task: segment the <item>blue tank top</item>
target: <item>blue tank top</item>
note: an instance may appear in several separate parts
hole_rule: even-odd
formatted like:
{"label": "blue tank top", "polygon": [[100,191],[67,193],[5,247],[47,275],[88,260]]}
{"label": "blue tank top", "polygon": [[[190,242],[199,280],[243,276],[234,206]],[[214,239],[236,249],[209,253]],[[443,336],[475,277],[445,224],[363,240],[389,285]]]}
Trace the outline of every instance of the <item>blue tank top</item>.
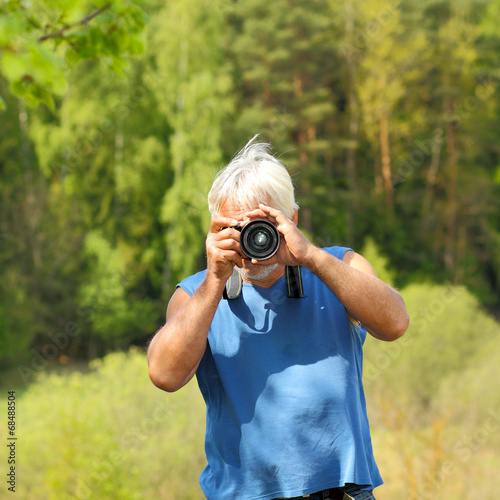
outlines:
{"label": "blue tank top", "polygon": [[[303,495],[353,482],[370,490],[383,483],[373,455],[362,382],[362,348],[367,332],[350,322],[344,308],[335,295],[320,279],[306,269],[301,269],[306,298],[298,299],[287,298],[285,275],[268,288],[243,283],[241,296],[235,300],[221,300],[208,333],[208,347],[197,371],[197,380],[207,406],[205,447],[208,464],[200,476],[201,486],[208,500],[262,500]],[[178,285],[191,295],[206,276],[204,271],[187,278]],[[341,260],[348,248],[331,247],[324,249]]]}

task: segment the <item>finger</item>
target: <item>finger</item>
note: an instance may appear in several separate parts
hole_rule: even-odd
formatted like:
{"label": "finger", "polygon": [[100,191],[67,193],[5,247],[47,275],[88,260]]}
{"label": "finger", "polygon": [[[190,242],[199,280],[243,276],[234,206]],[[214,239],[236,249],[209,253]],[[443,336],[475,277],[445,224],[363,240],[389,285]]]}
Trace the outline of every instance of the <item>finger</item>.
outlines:
{"label": "finger", "polygon": [[266,213],[262,210],[259,208],[245,213],[245,216],[249,218],[264,217],[266,216]]}
{"label": "finger", "polygon": [[282,224],[290,221],[280,210],[267,206],[263,204],[259,204],[259,209],[267,216],[273,217],[279,224]]}
{"label": "finger", "polygon": [[282,247],[283,239],[282,240],[281,238],[279,247],[277,252],[273,255],[267,259],[261,260],[260,260],[253,258],[249,259],[252,264],[255,265],[267,266],[275,264],[281,264],[280,256],[282,251]]}
{"label": "finger", "polygon": [[241,255],[236,251],[230,250],[222,250],[221,253],[224,259],[231,262],[238,267],[241,268],[243,267],[243,259]]}
{"label": "finger", "polygon": [[234,239],[228,238],[224,238],[226,239],[215,241],[213,242],[212,247],[215,248],[223,250],[232,250],[237,252],[241,252],[241,248],[239,242]]}
{"label": "finger", "polygon": [[237,251],[213,247],[207,253],[209,267],[225,266],[229,263],[237,265],[240,267],[242,266],[242,258]]}
{"label": "finger", "polygon": [[247,217],[243,221],[239,221],[239,227],[242,228],[249,223],[252,219]]}
{"label": "finger", "polygon": [[277,263],[276,259],[277,258],[273,256],[273,257],[263,260],[251,259],[251,263],[254,265],[266,266],[271,265]]}
{"label": "finger", "polygon": [[218,216],[214,216],[211,218],[210,225],[210,232],[218,232],[222,229],[228,227],[233,227],[237,225],[238,221],[234,219],[226,217]]}
{"label": "finger", "polygon": [[243,257],[238,253],[237,252],[235,256],[234,254],[233,260],[234,264],[239,268],[242,268],[243,266]]}
{"label": "finger", "polygon": [[227,227],[217,232],[213,233],[210,234],[211,239],[215,241],[222,241],[228,239],[232,240],[237,241],[239,242],[241,233],[238,230],[230,228],[231,227]]}
{"label": "finger", "polygon": [[275,225],[277,224],[277,222],[275,218],[260,209],[257,209],[247,213],[244,215],[248,218],[243,222],[245,223],[241,223],[241,227],[243,227],[250,222],[254,220],[263,219],[268,221]]}
{"label": "finger", "polygon": [[262,210],[258,209],[259,210],[255,210],[250,213],[246,214],[247,218],[241,225],[243,227],[251,221],[260,219],[267,220],[273,224],[277,223],[275,219],[264,212]]}

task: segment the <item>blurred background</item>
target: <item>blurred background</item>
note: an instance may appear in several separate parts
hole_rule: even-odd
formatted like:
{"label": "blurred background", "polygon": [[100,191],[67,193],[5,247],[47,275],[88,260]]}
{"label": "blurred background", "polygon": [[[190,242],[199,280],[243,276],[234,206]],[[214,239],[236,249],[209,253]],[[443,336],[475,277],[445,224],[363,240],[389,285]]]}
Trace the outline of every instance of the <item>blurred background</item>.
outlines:
{"label": "blurred background", "polygon": [[367,338],[364,376],[376,458],[386,483],[376,491],[378,500],[445,498],[452,500],[496,498],[500,455],[500,399],[498,365],[500,361],[500,30],[500,0],[308,0],[172,0],[168,1],[0,0],[0,386],[6,403],[8,390],[15,390],[18,412],[18,499],[203,499],[197,478],[204,465],[204,405],[194,381],[173,396],[159,391],[149,382],[145,352],[149,339],[164,322],[166,306],[178,280],[205,267],[204,242],[209,222],[206,195],[216,172],[256,133],[271,144],[294,178],[300,210],[299,226],[317,246],[346,245],[365,255],[383,279],[400,289],[412,318],[409,332],[397,342],[388,344]]}

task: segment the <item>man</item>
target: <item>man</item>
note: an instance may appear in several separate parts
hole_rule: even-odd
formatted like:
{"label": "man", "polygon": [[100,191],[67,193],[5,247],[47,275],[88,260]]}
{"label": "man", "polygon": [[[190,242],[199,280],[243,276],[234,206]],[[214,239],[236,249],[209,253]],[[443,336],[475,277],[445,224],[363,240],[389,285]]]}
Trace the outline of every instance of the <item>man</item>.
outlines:
{"label": "man", "polygon": [[[179,284],[168,305],[165,324],[155,335],[148,350],[149,376],[156,386],[169,392],[181,389],[195,374],[207,406],[206,452],[208,464],[200,476],[202,489],[209,500],[269,500],[278,498],[341,499],[373,499],[372,490],[383,483],[373,456],[362,381],[362,347],[367,331],[377,339],[392,341],[404,334],[410,321],[400,294],[378,279],[371,265],[360,255],[344,247],[318,248],[311,244],[297,228],[298,211],[291,179],[285,167],[269,153],[269,146],[252,141],[217,175],[208,197],[212,217],[206,242],[207,269],[184,280]],[[244,226],[254,219],[265,219],[277,226],[281,241],[277,254],[266,260],[249,259],[241,250],[239,226]],[[300,266],[299,279],[304,298],[288,297],[288,269],[296,269]],[[242,279],[242,287],[231,301],[222,296],[235,267]]]}

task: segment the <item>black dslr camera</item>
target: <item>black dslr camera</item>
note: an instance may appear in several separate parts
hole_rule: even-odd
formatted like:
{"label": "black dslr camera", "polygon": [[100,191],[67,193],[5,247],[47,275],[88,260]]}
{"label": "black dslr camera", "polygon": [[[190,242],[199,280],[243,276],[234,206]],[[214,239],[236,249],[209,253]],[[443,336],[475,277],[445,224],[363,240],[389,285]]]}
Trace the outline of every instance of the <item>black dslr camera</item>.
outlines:
{"label": "black dslr camera", "polygon": [[251,259],[264,260],[273,256],[278,250],[280,243],[280,234],[276,227],[270,221],[263,219],[251,220],[245,227],[240,227],[239,224],[233,228],[241,232],[240,241],[241,248],[247,257]]}

